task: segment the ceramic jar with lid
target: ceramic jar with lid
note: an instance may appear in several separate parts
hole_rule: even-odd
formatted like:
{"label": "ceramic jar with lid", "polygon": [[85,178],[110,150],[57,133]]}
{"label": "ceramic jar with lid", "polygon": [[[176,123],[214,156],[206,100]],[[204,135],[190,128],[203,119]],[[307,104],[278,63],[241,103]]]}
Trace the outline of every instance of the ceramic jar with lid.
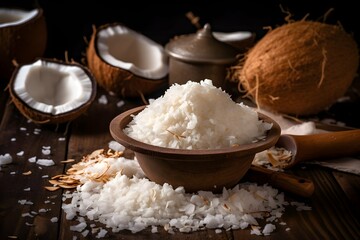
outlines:
{"label": "ceramic jar with lid", "polygon": [[194,34],[183,35],[175,37],[166,44],[165,49],[169,56],[169,84],[171,85],[175,83],[184,84],[189,80],[197,82],[206,79],[212,80],[214,86],[224,88],[225,84],[228,67],[235,63],[237,59],[238,50],[230,45],[220,41],[214,37],[209,24],[206,24],[203,28],[199,30]]}

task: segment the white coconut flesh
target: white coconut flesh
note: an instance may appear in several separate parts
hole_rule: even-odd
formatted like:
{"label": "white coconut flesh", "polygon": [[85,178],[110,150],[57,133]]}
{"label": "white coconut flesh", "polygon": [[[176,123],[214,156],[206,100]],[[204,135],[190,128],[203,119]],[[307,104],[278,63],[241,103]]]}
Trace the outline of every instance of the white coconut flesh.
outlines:
{"label": "white coconut flesh", "polygon": [[90,100],[92,92],[92,84],[91,80],[84,70],[77,66],[68,65],[52,62],[39,60],[29,65],[23,65],[19,70],[15,77],[13,87],[16,94],[21,99],[30,107],[41,112],[54,115],[62,114],[73,110],[81,106]]}
{"label": "white coconut flesh", "polygon": [[250,32],[242,31],[238,31],[236,32],[228,32],[230,33],[222,32],[213,32],[213,35],[217,40],[226,42],[233,41],[239,41],[248,39],[252,37],[252,33]]}
{"label": "white coconut flesh", "polygon": [[162,45],[157,43],[143,35],[123,26],[118,25],[105,28],[99,31],[97,37],[97,42],[96,46],[100,57],[109,64],[116,67],[127,70],[138,76],[150,79],[159,79],[165,77],[168,72],[167,56]]}
{"label": "white coconut flesh", "polygon": [[38,15],[38,9],[36,9],[29,11],[14,9],[7,9],[3,8],[1,9],[0,10],[0,28],[5,27],[13,26],[22,24],[28,21]]}

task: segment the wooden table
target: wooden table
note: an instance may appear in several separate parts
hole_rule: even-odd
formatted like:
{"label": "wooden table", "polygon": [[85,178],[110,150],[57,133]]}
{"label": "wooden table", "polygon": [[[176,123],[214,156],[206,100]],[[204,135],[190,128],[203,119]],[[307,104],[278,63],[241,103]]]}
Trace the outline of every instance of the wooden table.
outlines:
{"label": "wooden table", "polygon": [[[28,121],[15,107],[8,98],[8,92],[1,93],[0,112],[1,121],[0,130],[0,154],[9,153],[13,158],[13,163],[2,167],[0,174],[0,239],[71,239],[75,236],[79,239],[96,239],[96,233],[84,237],[78,232],[71,231],[70,227],[78,222],[66,220],[65,215],[61,208],[62,202],[62,190],[51,192],[45,189],[51,176],[63,173],[71,164],[66,165],[59,162],[71,158],[79,160],[84,156],[99,148],[107,148],[109,142],[113,140],[109,132],[109,123],[118,114],[128,109],[142,104],[141,100],[124,100],[125,104],[119,108],[116,104],[123,99],[106,94],[100,88],[98,92],[98,98],[104,93],[110,101],[106,104],[101,104],[96,100],[88,111],[70,123],[56,126],[38,125]],[[150,229],[134,234],[128,231],[123,231],[113,234],[110,230],[105,239],[191,239],[195,240],[206,239],[339,239],[360,239],[360,211],[359,204],[360,176],[327,169],[319,166],[312,165],[305,168],[296,167],[291,170],[293,174],[311,179],[314,183],[315,189],[314,195],[307,199],[291,194],[285,193],[286,200],[303,202],[312,207],[311,211],[297,211],[289,207],[280,219],[288,224],[285,226],[277,225],[277,229],[268,237],[251,235],[249,229],[242,230],[224,231],[217,233],[213,230],[207,230],[190,233],[180,233],[170,234],[162,230],[155,234],[151,233]],[[47,158],[41,153],[44,146],[50,146],[51,153],[50,157],[56,162],[55,166],[41,168],[37,165],[28,161],[30,157]],[[21,204],[18,200],[27,200],[29,204]],[[32,175],[22,175],[27,171],[32,171]],[[39,209],[49,209],[44,213],[39,213]],[[57,222],[50,221],[55,217],[59,218]],[[29,212],[33,217],[25,215]],[[284,231],[288,226],[290,231]]]}

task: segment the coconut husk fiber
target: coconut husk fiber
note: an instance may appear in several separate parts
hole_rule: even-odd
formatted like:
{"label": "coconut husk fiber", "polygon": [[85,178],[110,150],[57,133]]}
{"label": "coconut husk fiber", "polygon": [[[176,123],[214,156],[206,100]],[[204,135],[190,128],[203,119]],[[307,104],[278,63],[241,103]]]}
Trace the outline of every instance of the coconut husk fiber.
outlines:
{"label": "coconut husk fiber", "polygon": [[239,64],[236,75],[242,88],[256,103],[258,107],[279,113],[300,116],[305,116],[318,113],[330,106],[343,96],[351,84],[357,73],[359,62],[358,46],[352,36],[339,26],[314,21],[302,20],[285,24],[270,31],[249,50]]}

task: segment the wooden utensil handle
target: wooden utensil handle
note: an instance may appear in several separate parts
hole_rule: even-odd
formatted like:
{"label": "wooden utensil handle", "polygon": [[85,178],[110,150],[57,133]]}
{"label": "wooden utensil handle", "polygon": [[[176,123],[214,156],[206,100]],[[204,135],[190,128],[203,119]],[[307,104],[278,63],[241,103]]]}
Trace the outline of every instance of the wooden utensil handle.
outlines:
{"label": "wooden utensil handle", "polygon": [[350,130],[333,132],[317,134],[307,135],[282,135],[279,139],[277,146],[283,145],[286,149],[292,151],[295,157],[295,162],[297,162],[315,159],[337,158],[340,157],[360,155],[360,128],[355,130]]}
{"label": "wooden utensil handle", "polygon": [[311,197],[314,191],[314,185],[312,181],[308,179],[289,174],[283,172],[279,172],[267,169],[266,168],[252,165],[249,172],[247,176],[251,175],[251,180],[254,180],[255,182],[259,182],[259,180],[263,182],[268,182],[272,186],[291,193],[304,197]]}

